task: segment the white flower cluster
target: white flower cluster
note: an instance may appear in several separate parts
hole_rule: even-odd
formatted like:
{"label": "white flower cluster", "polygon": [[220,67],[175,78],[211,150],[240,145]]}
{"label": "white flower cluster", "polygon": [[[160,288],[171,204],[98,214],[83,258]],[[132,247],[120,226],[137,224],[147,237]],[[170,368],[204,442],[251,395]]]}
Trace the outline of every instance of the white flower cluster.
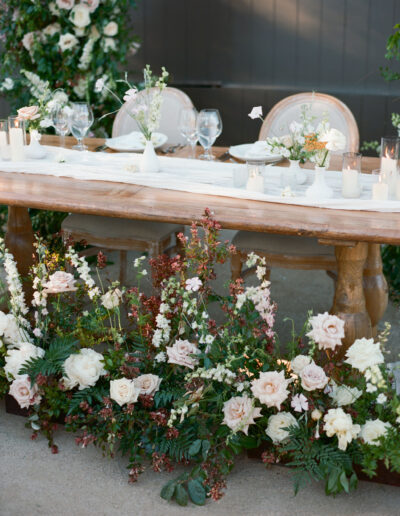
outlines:
{"label": "white flower cluster", "polygon": [[84,46],[79,62],[78,67],[80,70],[85,71],[88,69],[92,59],[92,54],[95,41],[95,39],[90,37]]}
{"label": "white flower cluster", "polygon": [[12,90],[14,86],[14,82],[12,78],[8,77],[4,79],[0,86],[0,90],[1,92],[8,91]]}
{"label": "white flower cluster", "polygon": [[217,367],[212,368],[208,369],[202,368],[198,368],[194,371],[192,373],[188,373],[185,378],[186,381],[189,381],[194,378],[200,378],[212,380],[229,385],[233,384],[237,375],[229,369],[223,364],[218,364]]}
{"label": "white flower cluster", "polygon": [[[167,424],[168,428],[173,426],[176,419],[180,416],[180,423],[182,423],[186,414],[187,414],[189,409],[187,405],[183,405],[183,406],[171,410],[169,419]],[[196,404],[192,405],[196,407]]]}
{"label": "white flower cluster", "polygon": [[84,283],[88,290],[88,295],[91,300],[101,295],[100,289],[96,286],[95,282],[91,276],[90,271],[90,267],[86,261],[85,257],[79,257],[78,253],[71,247],[66,254],[66,258],[70,260],[72,265],[75,267],[81,279]]}
{"label": "white flower cluster", "polygon": [[49,87],[49,82],[41,80],[39,76],[32,72],[25,70],[21,70],[21,74],[22,74],[28,79],[30,92],[34,98],[39,99],[48,91]]}
{"label": "white flower cluster", "polygon": [[373,365],[365,371],[364,376],[367,382],[366,387],[366,391],[370,393],[376,392],[378,389],[383,389],[387,388],[386,382],[378,365]]}

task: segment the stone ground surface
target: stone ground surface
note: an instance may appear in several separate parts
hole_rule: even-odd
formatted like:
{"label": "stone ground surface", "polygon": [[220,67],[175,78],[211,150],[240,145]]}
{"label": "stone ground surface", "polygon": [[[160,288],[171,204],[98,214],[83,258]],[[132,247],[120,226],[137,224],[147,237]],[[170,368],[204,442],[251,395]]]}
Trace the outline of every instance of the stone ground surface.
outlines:
{"label": "stone ground surface", "polygon": [[[126,461],[119,457],[114,460],[103,458],[96,448],[82,450],[75,445],[73,436],[60,431],[56,439],[61,451],[57,456],[51,454],[43,437],[32,443],[29,430],[24,428],[25,418],[5,414],[4,405],[0,404],[0,516],[111,516],[115,515],[164,516],[179,514],[248,516],[311,516],[400,515],[400,488],[370,483],[361,482],[357,491],[349,496],[343,495],[333,498],[325,497],[322,485],[314,484],[306,487],[294,498],[290,471],[285,468],[276,466],[267,471],[260,462],[241,457],[228,481],[228,487],[225,497],[217,503],[209,502],[205,508],[192,507],[185,508],[166,502],[159,497],[160,488],[170,476],[166,474],[145,473],[137,485],[127,485]],[[313,309],[314,313],[329,310],[333,293],[333,282],[322,272],[303,272],[274,269],[272,273],[272,297],[278,304],[276,329],[283,345],[290,335],[291,323],[283,320],[286,316],[293,319],[296,329],[301,329],[309,309]],[[392,352],[389,362],[396,360],[400,351],[398,308],[390,304],[384,318],[392,324],[392,332],[388,347]],[[226,265],[220,271],[218,289],[229,279],[229,269]],[[109,274],[115,276],[118,265],[116,256],[111,258],[115,259],[115,265],[110,267]],[[223,238],[232,238],[233,232],[226,231]],[[131,253],[130,260],[139,255]]]}

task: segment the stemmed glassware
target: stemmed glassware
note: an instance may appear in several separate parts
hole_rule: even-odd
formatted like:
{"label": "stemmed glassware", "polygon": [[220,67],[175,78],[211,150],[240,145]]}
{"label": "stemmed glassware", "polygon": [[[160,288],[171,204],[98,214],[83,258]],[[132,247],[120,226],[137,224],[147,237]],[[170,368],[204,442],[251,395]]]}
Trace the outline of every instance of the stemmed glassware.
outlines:
{"label": "stemmed glassware", "polygon": [[190,158],[195,159],[196,155],[195,149],[198,138],[197,127],[197,121],[198,113],[194,107],[190,107],[188,108],[183,108],[180,113],[179,126],[180,133],[184,137],[191,148],[191,153]]}
{"label": "stemmed glassware", "polygon": [[200,111],[197,120],[197,129],[199,141],[204,149],[204,154],[200,156],[201,159],[210,160],[216,159],[215,158],[210,151],[210,149],[222,131],[222,122],[219,111],[216,109],[204,109]]}
{"label": "stemmed glassware", "polygon": [[78,144],[72,148],[81,151],[88,149],[82,142],[88,131],[94,121],[94,116],[91,107],[86,103],[72,103],[72,112],[70,118],[70,125],[71,131],[74,137],[78,140]]}
{"label": "stemmed glassware", "polygon": [[63,106],[57,106],[52,112],[52,119],[53,125],[57,134],[61,137],[61,142],[60,146],[65,148],[65,136],[69,133],[70,129],[70,120],[71,110],[68,106],[61,107]]}

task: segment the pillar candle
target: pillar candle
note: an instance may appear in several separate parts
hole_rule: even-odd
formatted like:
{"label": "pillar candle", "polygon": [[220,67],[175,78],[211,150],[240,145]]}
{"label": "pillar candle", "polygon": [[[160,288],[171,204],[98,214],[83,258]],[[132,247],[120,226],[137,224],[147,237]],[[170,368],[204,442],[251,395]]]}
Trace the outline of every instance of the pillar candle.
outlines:
{"label": "pillar candle", "polygon": [[8,146],[7,145],[7,135],[6,131],[0,131],[0,148]]}
{"label": "pillar candle", "polygon": [[25,155],[24,154],[24,145],[23,128],[10,128],[9,131],[10,144],[11,154],[11,161],[20,161],[24,160]]}
{"label": "pillar candle", "polygon": [[348,198],[357,198],[360,196],[359,175],[358,170],[352,169],[344,169],[342,172],[342,193],[343,197]]}
{"label": "pillar candle", "polygon": [[373,184],[372,187],[372,196],[373,200],[388,200],[389,188],[388,184],[381,181],[380,177],[378,182]]}
{"label": "pillar candle", "polygon": [[397,181],[397,160],[384,156],[381,159],[381,173],[385,181],[388,185],[389,189],[389,195],[393,197],[395,196],[396,185]]}
{"label": "pillar candle", "polygon": [[250,176],[248,180],[246,185],[246,189],[250,191],[260,192],[263,193],[264,191],[264,177],[260,175],[253,175],[255,176]]}

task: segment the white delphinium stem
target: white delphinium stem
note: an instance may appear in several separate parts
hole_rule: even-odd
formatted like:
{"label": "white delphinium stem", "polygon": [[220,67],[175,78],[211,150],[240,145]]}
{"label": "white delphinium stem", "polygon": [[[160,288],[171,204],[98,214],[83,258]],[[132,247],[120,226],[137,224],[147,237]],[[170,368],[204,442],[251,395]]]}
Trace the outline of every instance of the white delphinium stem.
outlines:
{"label": "white delphinium stem", "polygon": [[89,299],[93,300],[97,298],[101,295],[101,291],[97,286],[91,275],[89,266],[84,256],[80,258],[78,254],[71,246],[66,254],[66,259],[70,260],[71,263],[76,269],[80,278],[84,283],[87,288]]}

